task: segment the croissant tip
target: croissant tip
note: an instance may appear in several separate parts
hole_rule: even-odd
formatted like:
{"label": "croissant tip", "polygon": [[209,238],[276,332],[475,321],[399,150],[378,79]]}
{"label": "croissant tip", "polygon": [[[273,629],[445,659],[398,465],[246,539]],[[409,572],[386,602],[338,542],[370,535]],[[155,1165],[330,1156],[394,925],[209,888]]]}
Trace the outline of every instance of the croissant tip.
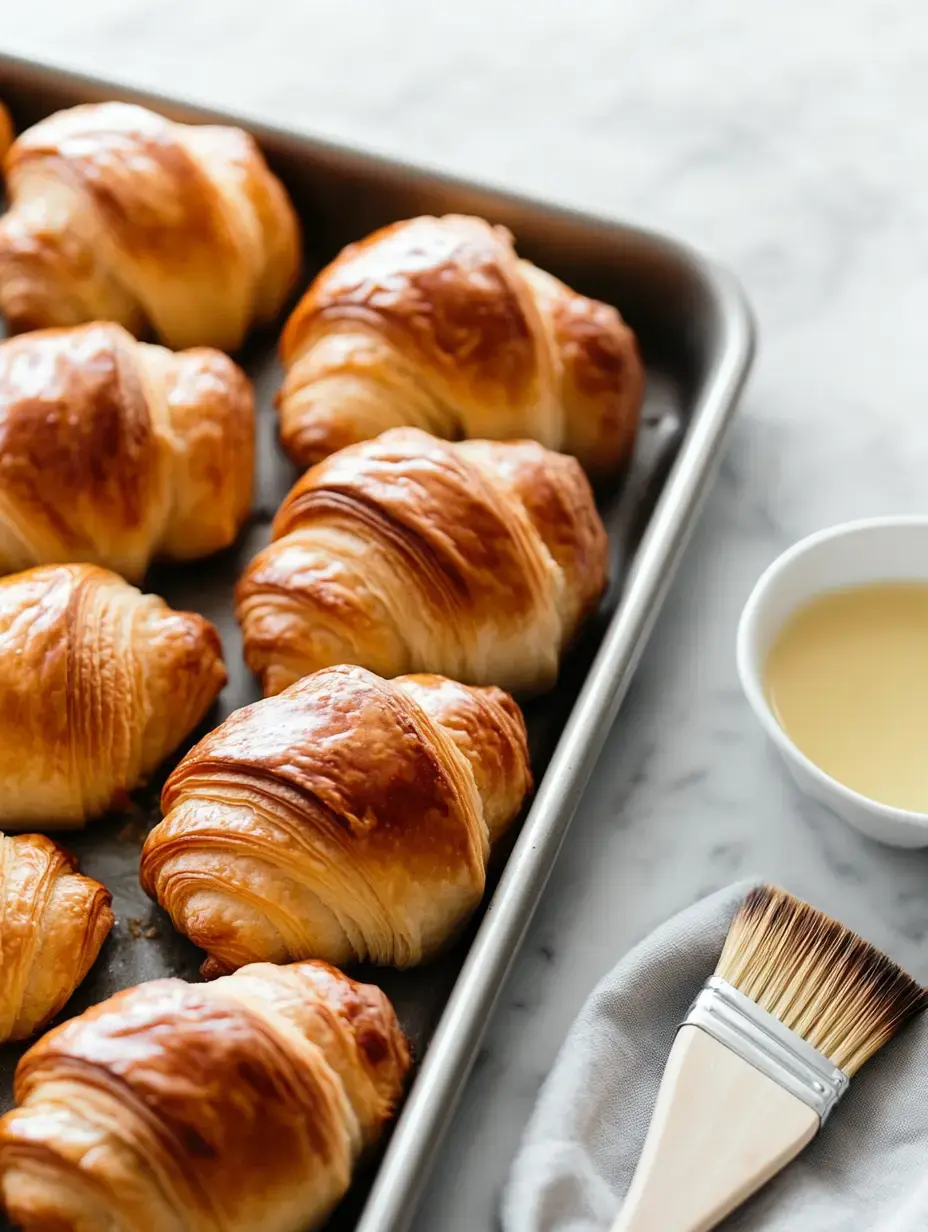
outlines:
{"label": "croissant tip", "polygon": [[210,955],[205,958],[201,964],[200,969],[201,978],[205,981],[212,981],[223,976],[230,974],[236,969]]}

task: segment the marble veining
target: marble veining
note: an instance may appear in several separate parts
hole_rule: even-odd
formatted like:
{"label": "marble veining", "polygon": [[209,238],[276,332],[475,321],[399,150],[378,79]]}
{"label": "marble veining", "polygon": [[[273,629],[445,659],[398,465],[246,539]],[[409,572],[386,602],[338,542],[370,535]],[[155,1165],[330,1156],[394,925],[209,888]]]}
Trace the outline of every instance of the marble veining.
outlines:
{"label": "marble veining", "polygon": [[499,1187],[539,1087],[571,1020],[595,981],[633,943],[669,914],[726,882],[753,873],[776,879],[841,917],[928,979],[928,854],[881,849],[796,794],[763,742],[737,684],[732,641],[740,608],[760,570],[792,539],[850,516],[926,510],[928,367],[923,359],[928,302],[928,170],[923,141],[928,55],[928,15],[911,0],[846,0],[841,6],[666,0],[621,5],[612,0],[473,0],[442,6],[423,0],[319,0],[301,6],[285,0],[45,0],[18,9],[3,31],[5,48],[246,112],[677,233],[739,272],[760,318],[760,354],[725,464],[500,1003],[414,1228],[419,1232],[492,1228]]}

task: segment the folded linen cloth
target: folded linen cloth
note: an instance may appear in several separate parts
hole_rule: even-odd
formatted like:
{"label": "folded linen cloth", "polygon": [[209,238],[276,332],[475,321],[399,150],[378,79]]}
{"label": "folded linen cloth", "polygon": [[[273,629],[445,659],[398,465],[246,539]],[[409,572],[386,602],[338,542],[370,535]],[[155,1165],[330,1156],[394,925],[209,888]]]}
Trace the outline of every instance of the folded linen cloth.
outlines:
{"label": "folded linen cloth", "polygon": [[[597,986],[576,1020],[544,1085],[502,1195],[501,1226],[507,1232],[608,1232],[637,1163],[674,1033],[706,978],[712,974],[735,911],[756,882],[742,882],[697,903],[665,924],[631,952]],[[928,1017],[925,1013],[861,1069],[822,1132],[792,1164],[723,1225],[724,1232],[928,1232]]]}

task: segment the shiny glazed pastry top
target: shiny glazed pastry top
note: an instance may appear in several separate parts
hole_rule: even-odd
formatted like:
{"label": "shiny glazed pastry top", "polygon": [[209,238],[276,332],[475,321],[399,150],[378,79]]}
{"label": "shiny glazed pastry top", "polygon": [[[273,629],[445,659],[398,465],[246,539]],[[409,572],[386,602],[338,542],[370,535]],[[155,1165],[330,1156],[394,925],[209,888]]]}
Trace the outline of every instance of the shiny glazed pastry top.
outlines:
{"label": "shiny glazed pastry top", "polygon": [[13,331],[107,319],[119,322],[140,337],[152,332],[173,349],[207,344],[227,350],[238,348],[252,324],[270,321],[280,311],[301,263],[298,223],[283,186],[269,170],[253,139],[237,128],[178,124],[139,106],[110,102],[78,106],[52,115],[21,134],[6,155],[4,166],[11,207],[0,221],[0,305]]}
{"label": "shiny glazed pastry top", "polygon": [[245,660],[261,677],[265,693],[275,693],[307,673],[337,663],[358,663],[385,677],[430,671],[472,684],[495,684],[510,690],[537,691],[554,685],[562,651],[598,600],[606,583],[607,542],[588,482],[575,459],[549,451],[534,442],[441,441],[417,429],[398,429],[344,450],[308,471],[287,495],[273,524],[273,542],[250,563],[237,588],[237,615],[243,629]]}
{"label": "shiny glazed pastry top", "polygon": [[517,815],[531,783],[524,723],[511,697],[497,688],[470,688],[437,676],[407,676],[388,682],[359,667],[337,666],[305,678],[278,695],[236,711],[183,759],[166,783],[161,800],[166,816],[147,838],[140,863],[141,884],[171,915],[174,925],[209,953],[203,974],[215,974],[261,958],[277,962],[316,956],[338,964],[361,959],[404,967],[429,959],[453,937],[483,897],[490,847]]}
{"label": "shiny glazed pastry top", "polygon": [[201,615],[173,611],[158,597],[143,594],[112,573],[89,564],[40,567],[0,579],[0,825],[7,829],[80,827],[87,820],[127,802],[127,793],[144,780],[199,722],[227,680],[218,633]]}
{"label": "shiny glazed pastry top", "polygon": [[83,561],[101,564],[137,582],[154,556],[183,560],[206,555],[231,544],[250,510],[254,447],[254,413],[252,388],[241,370],[221,352],[203,347],[175,354],[162,347],[138,342],[118,324],[100,322],[69,329],[37,331],[0,343],[0,570],[10,572],[36,564]]}
{"label": "shiny glazed pastry top", "polygon": [[417,426],[443,438],[534,439],[551,448],[574,454],[589,471],[605,472],[621,464],[631,452],[641,411],[644,377],[635,336],[614,308],[578,294],[548,273],[517,257],[509,232],[476,217],[420,217],[388,226],[351,245],[318,275],[287,323],[280,347],[287,374],[279,402],[283,443],[295,462],[306,466],[343,447],[401,425]]}
{"label": "shiny glazed pastry top", "polygon": [[45,836],[34,834],[0,836],[0,1042],[25,1039],[41,1030],[58,1012],[87,974],[114,922],[110,893],[101,883],[79,873],[76,858]]}
{"label": "shiny glazed pastry top", "polygon": [[408,1047],[390,1003],[379,988],[356,983],[324,964],[306,962],[287,967],[257,964],[210,984],[191,985],[177,979],[159,979],[121,992],[50,1032],[27,1052],[17,1067],[14,1092],[18,1106],[0,1120],[0,1190],[11,1220],[26,1232],[297,1232],[320,1226],[349,1186],[353,1165],[363,1148],[375,1140],[399,1098],[410,1061]]}

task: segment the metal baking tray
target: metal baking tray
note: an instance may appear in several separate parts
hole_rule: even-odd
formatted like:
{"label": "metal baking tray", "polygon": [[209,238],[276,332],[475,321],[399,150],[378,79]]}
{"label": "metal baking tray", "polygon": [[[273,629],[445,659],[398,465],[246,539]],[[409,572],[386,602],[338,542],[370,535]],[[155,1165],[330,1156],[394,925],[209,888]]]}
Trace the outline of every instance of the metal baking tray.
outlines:
{"label": "metal baking tray", "polygon": [[[734,279],[680,244],[643,230],[564,210],[279,129],[15,58],[0,56],[0,97],[12,111],[18,131],[60,107],[109,99],[135,101],[181,120],[238,124],[252,133],[293,197],[303,222],[310,275],[347,243],[390,221],[425,213],[470,212],[510,227],[521,253],[584,293],[615,304],[638,333],[649,377],[644,422],[632,465],[597,494],[612,547],[612,584],[599,612],[567,658],[556,690],[526,707],[537,793],[515,834],[494,857],[485,906],[456,946],[436,963],[407,973],[365,968],[352,973],[385,987],[411,1040],[418,1063],[397,1123],[387,1142],[358,1171],[351,1191],[329,1223],[333,1232],[397,1232],[406,1227],[474,1059],[492,1008],[533,914],[594,764],[631,679],[717,465],[753,351],[753,319]],[[79,855],[83,869],[111,888],[118,921],[96,966],[65,1012],[75,1013],[128,985],[167,974],[196,979],[201,954],[172,930],[166,916],[142,895],[137,882],[138,852],[145,834],[158,818],[159,786],[184,749],[137,798],[132,812],[63,838]],[[232,588],[244,565],[267,540],[272,516],[296,474],[277,445],[272,397],[281,377],[275,354],[276,330],[252,339],[238,358],[256,384],[260,414],[256,493],[251,520],[235,548],[195,565],[152,569],[144,585],[177,607],[198,610],[222,632],[230,682],[201,732],[259,694],[242,662],[239,631],[232,616]],[[12,1072],[23,1047],[0,1048],[0,1106],[9,1106]]]}

